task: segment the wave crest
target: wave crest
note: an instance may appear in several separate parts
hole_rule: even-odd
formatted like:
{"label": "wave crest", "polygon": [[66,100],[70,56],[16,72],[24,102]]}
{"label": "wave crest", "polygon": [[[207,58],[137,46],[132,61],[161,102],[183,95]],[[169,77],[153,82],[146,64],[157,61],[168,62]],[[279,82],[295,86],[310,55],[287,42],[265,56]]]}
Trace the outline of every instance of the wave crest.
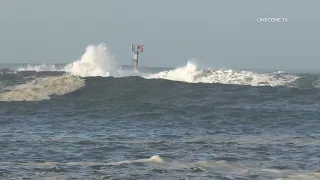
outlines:
{"label": "wave crest", "polygon": [[265,73],[263,74],[250,71],[239,71],[228,69],[199,69],[195,63],[189,62],[184,66],[169,70],[156,73],[152,73],[136,72],[131,69],[129,70],[118,68],[118,63],[108,50],[105,44],[99,44],[97,45],[91,45],[87,46],[86,50],[79,60],[77,60],[61,68],[58,68],[53,65],[42,65],[33,67],[29,65],[25,68],[21,68],[18,70],[51,71],[63,71],[73,75],[82,77],[97,76],[106,77],[111,76],[115,77],[134,76],[139,76],[148,79],[165,79],[173,81],[180,81],[190,83],[211,83],[234,84],[240,85],[263,86],[280,86],[289,85],[301,77],[287,74],[283,72]]}
{"label": "wave crest", "polygon": [[260,86],[275,86],[288,85],[300,78],[295,75],[290,75],[283,72],[278,72],[261,74],[250,71],[239,71],[228,69],[229,70],[219,69],[198,69],[197,65],[189,61],[186,66],[177,68],[172,70],[162,72],[148,76],[147,78],[151,79],[155,78],[156,79],[165,79],[175,81],[181,81],[191,83],[211,83],[234,84],[243,85]]}
{"label": "wave crest", "polygon": [[17,71],[35,71],[39,72],[44,71],[63,71],[70,74],[77,76],[83,77],[98,76],[104,77],[113,76],[120,76],[119,70],[117,68],[117,63],[115,59],[108,50],[105,44],[100,44],[96,45],[87,45],[85,52],[81,57],[81,58],[73,62],[61,67],[56,66],[51,64],[33,65],[28,64],[26,67],[21,67],[17,68]]}
{"label": "wave crest", "polygon": [[6,88],[5,91],[0,93],[0,101],[38,101],[48,99],[53,95],[63,95],[74,91],[86,85],[84,79],[66,74],[59,76],[37,78],[33,80],[33,81]]}
{"label": "wave crest", "polygon": [[108,51],[105,45],[104,44],[100,44],[96,46],[92,45],[89,45],[86,49],[86,51],[82,57],[78,60],[72,63],[65,66],[64,69],[67,72],[74,75],[83,77],[94,76],[100,76],[104,77],[113,76],[119,76],[119,73],[117,71],[117,64],[113,57]]}

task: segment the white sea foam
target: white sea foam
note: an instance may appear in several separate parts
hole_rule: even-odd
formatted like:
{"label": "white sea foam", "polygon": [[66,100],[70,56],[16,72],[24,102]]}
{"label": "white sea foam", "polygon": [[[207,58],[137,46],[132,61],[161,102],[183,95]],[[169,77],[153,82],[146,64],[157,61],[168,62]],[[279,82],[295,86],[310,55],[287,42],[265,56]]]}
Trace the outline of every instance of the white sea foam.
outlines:
{"label": "white sea foam", "polygon": [[[34,162],[20,164],[20,165],[30,167],[57,167],[62,165],[73,166],[81,166],[85,167],[96,166],[118,166],[124,164],[129,164],[142,163],[147,167],[151,169],[166,170],[191,170],[196,168],[206,172],[210,172],[230,177],[246,177],[249,172],[258,175],[262,178],[268,179],[271,177],[279,180],[300,179],[315,180],[320,178],[320,173],[312,171],[287,169],[286,170],[274,169],[267,169],[254,164],[249,165],[245,163],[228,162],[224,160],[214,161],[193,161],[189,162],[173,160],[168,160],[164,161],[159,155],[155,155],[149,158],[130,160],[126,160],[115,162],[111,162],[107,163],[103,162],[74,162],[62,163],[54,162],[32,163]],[[9,163],[3,163],[4,165]]]}
{"label": "white sea foam", "polygon": [[195,77],[201,73],[201,71],[197,71],[197,65],[190,62],[188,62],[186,66],[177,68],[172,70],[160,72],[160,73],[150,75],[145,78],[157,78],[166,79],[174,81],[179,81],[188,82],[190,83],[195,82]]}
{"label": "white sea foam", "polygon": [[317,88],[320,88],[320,79],[316,80],[316,81],[312,83],[313,86]]}
{"label": "white sea foam", "polygon": [[213,83],[232,84],[258,86],[271,86],[288,85],[298,79],[299,77],[295,75],[289,75],[282,72],[266,73],[260,73],[249,71],[240,71],[229,69],[199,69],[196,63],[188,62],[185,66],[179,67],[174,69],[153,74],[148,74],[141,72],[135,72],[131,70],[124,70],[119,67],[117,62],[104,44],[100,44],[96,45],[91,45],[87,46],[86,50],[79,60],[73,62],[60,69],[53,65],[43,65],[33,66],[29,65],[24,68],[19,68],[18,70],[53,71],[64,71],[70,74],[83,77],[94,76],[100,76],[104,77],[111,76],[117,77],[132,76],[140,76],[147,79],[165,79],[175,81],[179,81],[191,83]]}
{"label": "white sea foam", "polygon": [[114,58],[105,45],[106,44],[100,44],[96,45],[88,45],[85,52],[79,59],[72,62],[68,64],[63,67],[59,68],[57,66],[49,64],[35,65],[31,65],[29,64],[25,67],[19,67],[15,70],[22,71],[63,71],[73,75],[82,77],[97,76],[107,77],[108,76],[120,76],[121,69],[118,69],[118,65]]}
{"label": "white sea foam", "polygon": [[37,78],[33,81],[6,88],[6,91],[0,93],[0,101],[38,101],[42,100],[49,99],[51,95],[61,95],[69,93],[74,91],[84,86],[85,85],[85,81],[79,77],[74,76],[65,74],[65,75],[51,77]]}
{"label": "white sea foam", "polygon": [[78,60],[72,63],[65,66],[64,69],[67,72],[74,75],[83,77],[94,76],[100,76],[104,77],[109,76],[118,76],[120,75],[117,70],[117,64],[113,57],[108,51],[105,45],[104,44],[100,44],[96,46],[94,45],[89,45],[86,49],[86,51],[82,57]]}
{"label": "white sea foam", "polygon": [[62,71],[62,69],[60,69],[56,68],[56,66],[51,64],[47,64],[35,65],[31,65],[29,64],[25,67],[19,67],[15,70],[20,71],[38,71],[36,72],[43,71]]}
{"label": "white sea foam", "polygon": [[176,81],[181,81],[191,83],[211,83],[234,84],[242,85],[261,86],[272,86],[287,85],[297,80],[300,77],[293,75],[287,75],[282,72],[268,73],[263,74],[250,71],[237,71],[229,69],[230,70],[218,69],[198,69],[196,64],[188,62],[186,66],[167,71],[165,71],[147,76],[146,78],[155,78],[166,79]]}

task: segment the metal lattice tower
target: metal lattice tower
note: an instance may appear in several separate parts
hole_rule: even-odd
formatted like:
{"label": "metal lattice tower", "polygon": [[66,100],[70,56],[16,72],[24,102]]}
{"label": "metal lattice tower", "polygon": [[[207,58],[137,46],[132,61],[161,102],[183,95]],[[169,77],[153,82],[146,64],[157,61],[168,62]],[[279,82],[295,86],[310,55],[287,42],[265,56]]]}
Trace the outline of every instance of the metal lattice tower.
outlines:
{"label": "metal lattice tower", "polygon": [[139,62],[139,54],[142,53],[143,53],[144,49],[144,45],[142,44],[133,44],[132,47],[133,56],[132,59],[132,65],[133,69],[135,69],[136,70],[138,66]]}

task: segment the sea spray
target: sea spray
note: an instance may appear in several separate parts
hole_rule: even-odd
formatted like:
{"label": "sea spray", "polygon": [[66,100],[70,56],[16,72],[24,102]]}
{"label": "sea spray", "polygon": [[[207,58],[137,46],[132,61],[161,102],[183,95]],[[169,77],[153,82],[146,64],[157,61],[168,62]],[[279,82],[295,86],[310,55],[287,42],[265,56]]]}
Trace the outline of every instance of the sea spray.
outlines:
{"label": "sea spray", "polygon": [[[108,50],[105,44],[99,44],[97,45],[88,45],[84,53],[79,60],[70,63],[63,67],[58,69],[53,65],[28,66],[25,70],[45,71],[49,70],[64,71],[71,75],[83,77],[96,76],[106,77],[111,76],[115,77],[136,76],[140,76],[147,79],[165,79],[173,81],[178,81],[190,83],[213,83],[232,84],[258,86],[277,86],[290,85],[298,79],[300,78],[299,76],[282,72],[268,73],[263,73],[265,74],[249,71],[239,71],[231,69],[216,69],[212,68],[204,69],[199,68],[196,62],[194,59],[187,62],[185,66],[174,68],[170,70],[154,73],[147,73],[140,71],[135,72],[132,68],[124,69],[120,67],[115,59]],[[23,68],[18,69],[23,71]]]}
{"label": "sea spray", "polygon": [[101,44],[97,45],[88,45],[85,52],[80,59],[65,66],[64,70],[68,73],[69,73],[73,75],[84,77],[93,76],[100,76],[104,77],[111,76],[120,76],[118,72],[117,71],[117,63],[104,44]]}

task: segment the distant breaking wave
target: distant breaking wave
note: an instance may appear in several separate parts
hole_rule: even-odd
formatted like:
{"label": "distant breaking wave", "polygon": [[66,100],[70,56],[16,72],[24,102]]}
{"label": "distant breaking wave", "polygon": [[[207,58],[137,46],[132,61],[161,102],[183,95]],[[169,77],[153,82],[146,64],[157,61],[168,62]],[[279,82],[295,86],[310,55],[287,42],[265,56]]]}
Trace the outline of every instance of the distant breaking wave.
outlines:
{"label": "distant breaking wave", "polygon": [[96,46],[92,45],[89,45],[86,49],[86,51],[84,55],[78,60],[68,65],[63,69],[67,72],[76,76],[86,77],[91,76],[100,76],[104,77],[111,76],[118,76],[120,75],[118,71],[117,70],[117,64],[116,62],[109,52],[108,52],[106,47],[102,44]]}
{"label": "distant breaking wave", "polygon": [[262,74],[257,73],[249,71],[241,71],[218,69],[204,69],[198,70],[197,65],[190,62],[188,62],[186,66],[167,71],[166,71],[151,75],[147,78],[158,78],[176,81],[181,81],[191,83],[211,83],[234,84],[242,85],[261,86],[278,86],[289,85],[300,77],[295,75],[290,75],[283,72],[278,72]]}
{"label": "distant breaking wave", "polygon": [[65,75],[60,76],[46,77],[37,78],[33,80],[26,83],[8,87],[4,89],[4,92],[0,93],[0,101],[37,101],[41,100],[50,99],[50,96],[55,95],[63,95],[74,91],[84,86],[85,84],[84,80],[75,76]]}
{"label": "distant breaking wave", "polygon": [[73,75],[82,77],[99,76],[104,77],[113,76],[117,76],[121,75],[117,71],[116,66],[117,68],[117,63],[109,52],[104,44],[97,45],[91,45],[87,46],[85,53],[81,57],[80,59],[68,64],[62,68],[58,68],[54,65],[48,64],[37,65],[33,66],[28,64],[27,67],[22,67],[15,69],[18,71],[63,71]]}
{"label": "distant breaking wave", "polygon": [[[64,66],[58,67],[50,64],[36,65],[35,66],[29,65],[17,68],[15,71],[19,77],[25,77],[23,82],[18,83],[8,83],[0,81],[0,101],[36,101],[48,99],[53,95],[61,95],[70,93],[86,85],[85,77],[112,77],[121,78],[131,76],[138,76],[147,79],[163,79],[173,81],[178,81],[188,83],[210,83],[231,84],[257,86],[293,86],[294,82],[300,78],[299,76],[282,72],[266,73],[260,73],[249,71],[243,71],[219,69],[199,69],[196,63],[187,62],[185,66],[179,67],[169,70],[154,72],[134,71],[130,68],[121,68],[115,59],[110,53],[103,43],[98,45],[88,45],[83,55],[77,60]],[[5,75],[8,70],[0,71],[0,77]]]}
{"label": "distant breaking wave", "polygon": [[180,81],[190,83],[214,83],[233,84],[257,86],[280,86],[287,85],[299,79],[299,76],[287,74],[283,72],[278,72],[261,74],[250,71],[242,71],[218,69],[199,69],[195,63],[189,62],[184,66],[175,68],[171,70],[154,73],[135,72],[131,70],[126,70],[119,68],[118,64],[114,58],[103,43],[98,45],[90,45],[87,47],[85,52],[80,59],[68,64],[62,68],[57,68],[53,65],[44,65],[21,67],[16,70],[21,71],[63,71],[72,75],[82,77],[89,77],[96,76],[107,77],[111,76],[115,77],[138,76],[148,79],[165,79],[175,81]]}

